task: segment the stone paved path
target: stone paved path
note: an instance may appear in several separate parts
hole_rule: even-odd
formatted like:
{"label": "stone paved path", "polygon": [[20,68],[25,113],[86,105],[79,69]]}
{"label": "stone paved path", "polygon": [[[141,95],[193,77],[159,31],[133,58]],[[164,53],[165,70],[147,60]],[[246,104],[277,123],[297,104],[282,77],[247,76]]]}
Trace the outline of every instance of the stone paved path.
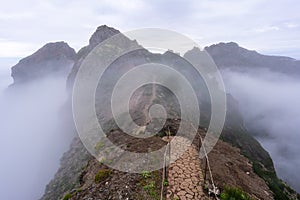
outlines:
{"label": "stone paved path", "polygon": [[[203,177],[202,172],[199,165],[200,159],[199,161],[198,153],[196,147],[193,145],[188,147],[186,151],[182,155],[182,156],[169,166],[168,175],[167,198],[167,200],[172,200],[179,199],[183,200],[190,199],[203,199],[204,195],[203,190],[201,186],[204,180]],[[171,161],[172,159],[172,155],[174,156],[177,154],[173,152],[172,148],[174,149],[183,145],[187,143],[187,140],[181,137],[176,137],[176,141],[175,146],[171,144]],[[165,137],[164,140],[168,140]]]}

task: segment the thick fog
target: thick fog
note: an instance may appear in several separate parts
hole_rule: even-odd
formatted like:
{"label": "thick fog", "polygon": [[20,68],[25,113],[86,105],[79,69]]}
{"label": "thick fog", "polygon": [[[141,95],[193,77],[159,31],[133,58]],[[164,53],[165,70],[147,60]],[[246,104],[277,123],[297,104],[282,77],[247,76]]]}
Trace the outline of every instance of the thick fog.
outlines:
{"label": "thick fog", "polygon": [[[42,195],[46,185],[51,179],[57,170],[59,165],[59,160],[63,153],[68,149],[72,136],[64,134],[63,129],[63,124],[60,110],[66,99],[66,94],[65,90],[66,78],[62,77],[60,78],[48,78],[23,85],[19,85],[13,89],[0,95],[0,132],[1,136],[0,145],[0,157],[1,161],[0,180],[0,199],[7,200],[28,200],[39,199]],[[2,84],[1,88],[8,87]]]}
{"label": "thick fog", "polygon": [[16,64],[17,63],[19,59],[17,58],[0,58],[0,94],[6,89],[8,85],[12,83],[13,80],[12,79],[10,76],[11,71],[9,67],[7,66],[12,66]]}
{"label": "thick fog", "polygon": [[300,193],[300,176],[299,172],[300,162],[300,125],[300,80],[278,73],[272,72],[266,69],[256,69],[245,72],[240,72],[229,70],[223,71],[224,80],[227,90],[239,101],[239,105],[245,120],[247,128],[256,133],[256,137],[270,154],[274,162],[279,177],[290,184]]}

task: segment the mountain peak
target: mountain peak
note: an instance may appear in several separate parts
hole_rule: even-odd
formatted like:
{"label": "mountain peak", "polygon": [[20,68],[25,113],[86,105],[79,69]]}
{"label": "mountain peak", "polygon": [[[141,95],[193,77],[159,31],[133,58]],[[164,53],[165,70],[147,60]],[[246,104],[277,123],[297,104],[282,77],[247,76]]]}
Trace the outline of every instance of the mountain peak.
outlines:
{"label": "mountain peak", "polygon": [[215,45],[230,47],[239,47],[239,45],[235,42],[222,42],[218,44]]}
{"label": "mountain peak", "polygon": [[48,43],[31,55],[19,61],[21,62],[18,63],[26,64],[26,63],[42,61],[48,59],[56,58],[58,57],[62,57],[62,56],[68,59],[73,60],[75,59],[76,53],[74,49],[72,48],[66,43],[62,41],[58,42],[52,42]]}
{"label": "mountain peak", "polygon": [[219,42],[221,43],[214,44],[210,46],[206,47],[205,46],[205,50],[207,50],[220,49],[224,50],[224,49],[232,51],[232,50],[236,50],[241,49],[243,48],[241,47],[236,43],[234,42],[230,42],[224,43],[226,42]]}
{"label": "mountain peak", "polygon": [[189,58],[195,56],[199,56],[197,55],[201,54],[201,49],[197,47],[193,47],[193,49],[187,51],[184,55],[184,57]]}
{"label": "mountain peak", "polygon": [[278,56],[271,56],[259,54],[258,52],[241,47],[237,43],[231,42],[227,43],[223,43],[215,44],[204,48],[210,55],[216,64],[220,68],[234,68],[239,70],[254,69],[252,68],[268,69],[272,71],[278,72],[295,76],[300,77],[300,63],[293,59],[288,57]]}
{"label": "mountain peak", "polygon": [[54,42],[52,43],[48,43],[31,55],[19,61],[19,63],[12,67],[12,72],[11,74],[14,80],[14,83],[27,82],[40,78],[51,75],[55,73],[61,74],[65,74],[69,72],[70,68],[73,64],[76,56],[76,53],[74,49],[70,47],[67,43],[63,42]]}
{"label": "mountain peak", "polygon": [[102,25],[98,27],[91,37],[89,41],[89,45],[94,46],[102,42],[108,38],[112,36],[120,33],[121,32],[113,28],[106,25]]}

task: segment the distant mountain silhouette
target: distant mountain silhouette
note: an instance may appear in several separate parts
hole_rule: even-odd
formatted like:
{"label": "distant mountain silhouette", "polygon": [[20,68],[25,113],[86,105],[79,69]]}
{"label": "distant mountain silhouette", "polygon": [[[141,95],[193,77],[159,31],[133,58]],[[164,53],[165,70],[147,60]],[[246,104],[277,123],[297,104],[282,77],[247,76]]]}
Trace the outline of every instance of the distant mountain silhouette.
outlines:
{"label": "distant mountain silhouette", "polygon": [[19,61],[19,63],[12,67],[12,71],[11,75],[14,81],[13,85],[21,83],[24,83],[39,79],[56,74],[57,75],[67,75],[72,67],[73,66],[76,54],[75,50],[70,47],[67,43],[63,42],[56,42],[54,43],[48,43],[33,54]]}
{"label": "distant mountain silhouette", "polygon": [[[252,69],[253,68],[267,68],[274,72],[278,72],[294,76],[300,76],[300,61],[292,58],[281,56],[271,56],[259,54],[258,52],[246,49],[233,42],[228,43],[221,43],[210,46],[205,48],[205,49],[211,56],[216,64],[220,69],[229,68],[233,68],[237,70],[241,70],[242,71],[248,68]],[[188,53],[193,54],[198,50],[194,48]]]}

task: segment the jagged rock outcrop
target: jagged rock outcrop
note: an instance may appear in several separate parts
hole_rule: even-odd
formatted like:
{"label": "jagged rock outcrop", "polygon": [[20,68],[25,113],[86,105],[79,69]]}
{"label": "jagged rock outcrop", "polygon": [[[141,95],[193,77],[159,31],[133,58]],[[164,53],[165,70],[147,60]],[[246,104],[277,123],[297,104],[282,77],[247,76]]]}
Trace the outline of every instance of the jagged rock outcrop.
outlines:
{"label": "jagged rock outcrop", "polygon": [[77,60],[79,60],[83,58],[89,53],[99,44],[105,40],[115,35],[120,33],[121,32],[111,27],[105,26],[107,25],[103,25],[98,27],[89,40],[89,44],[86,46],[80,49],[77,54]]}
{"label": "jagged rock outcrop", "polygon": [[66,76],[68,74],[74,63],[76,53],[67,43],[63,42],[58,42],[54,43],[49,43],[44,46],[33,54],[19,61],[19,63],[12,67],[12,71],[11,75],[14,81],[13,85],[25,83],[30,82],[34,80],[41,79],[48,76],[55,75],[62,75]]}
{"label": "jagged rock outcrop", "polygon": [[[82,62],[87,55],[99,44],[105,40],[117,34],[121,34],[119,33],[121,32],[111,27],[105,26],[107,25],[103,25],[98,27],[89,40],[89,44],[86,46],[80,49],[77,54],[76,57],[75,63],[70,74],[69,75],[67,82],[67,88],[71,89],[73,86],[73,82],[77,72]],[[125,36],[122,38],[124,43],[128,45],[138,45],[136,41],[132,41]]]}

